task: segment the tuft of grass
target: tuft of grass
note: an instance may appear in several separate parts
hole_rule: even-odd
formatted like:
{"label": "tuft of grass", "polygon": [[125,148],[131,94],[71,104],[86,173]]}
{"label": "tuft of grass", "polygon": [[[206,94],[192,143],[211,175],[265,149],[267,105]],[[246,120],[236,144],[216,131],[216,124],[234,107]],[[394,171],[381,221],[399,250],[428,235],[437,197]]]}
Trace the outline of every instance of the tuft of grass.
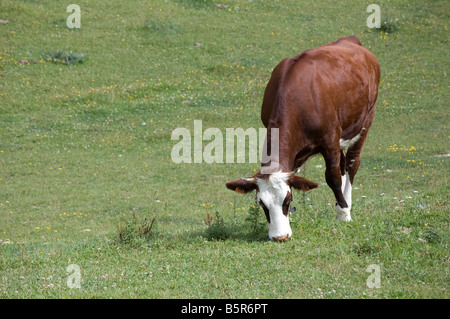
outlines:
{"label": "tuft of grass", "polygon": [[88,55],[84,53],[80,53],[69,51],[69,52],[61,50],[54,52],[48,52],[46,53],[44,58],[48,61],[55,63],[55,64],[74,65],[85,62],[88,57]]}
{"label": "tuft of grass", "polygon": [[226,225],[224,219],[220,216],[220,212],[216,211],[215,216],[215,218],[212,217],[207,210],[206,213],[207,213],[207,217],[205,219],[205,224],[208,226],[206,230],[205,235],[208,240],[223,240],[227,239],[231,237],[231,232],[230,228]]}
{"label": "tuft of grass", "polygon": [[379,30],[384,31],[382,32],[392,33],[399,30],[400,28],[400,24],[398,23],[398,19],[392,20],[394,19],[388,19],[384,21],[383,21],[378,29]]}
{"label": "tuft of grass", "polygon": [[152,233],[153,226],[155,221],[155,217],[151,218],[145,217],[141,220],[138,219],[135,213],[133,213],[133,219],[125,223],[119,223],[117,227],[117,238],[119,243],[125,244],[129,245],[133,247],[140,247],[151,237]]}
{"label": "tuft of grass", "polygon": [[429,243],[437,243],[441,242],[441,237],[437,231],[433,229],[428,229],[424,231],[422,235],[424,240]]}
{"label": "tuft of grass", "polygon": [[163,35],[173,35],[179,33],[181,30],[180,26],[176,24],[170,23],[165,23],[160,21],[156,21],[150,20],[145,23],[145,29],[149,31],[157,33]]}
{"label": "tuft of grass", "polygon": [[354,242],[351,246],[350,251],[354,253],[359,257],[364,257],[369,256],[375,254],[378,250],[378,248],[376,244],[372,244],[365,242],[364,242],[360,244]]}
{"label": "tuft of grass", "polygon": [[179,4],[186,8],[202,9],[214,7],[214,2],[211,0],[174,0],[174,2]]}

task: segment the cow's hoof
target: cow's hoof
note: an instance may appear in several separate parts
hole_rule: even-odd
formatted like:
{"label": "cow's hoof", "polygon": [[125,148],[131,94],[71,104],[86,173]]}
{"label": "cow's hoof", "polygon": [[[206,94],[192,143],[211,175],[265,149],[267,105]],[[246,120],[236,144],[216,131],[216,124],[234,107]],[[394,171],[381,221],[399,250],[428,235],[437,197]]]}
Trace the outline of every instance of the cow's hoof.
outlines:
{"label": "cow's hoof", "polygon": [[349,221],[353,220],[351,218],[350,209],[346,207],[347,208],[341,208],[337,203],[336,205],[336,209],[337,219],[340,221]]}

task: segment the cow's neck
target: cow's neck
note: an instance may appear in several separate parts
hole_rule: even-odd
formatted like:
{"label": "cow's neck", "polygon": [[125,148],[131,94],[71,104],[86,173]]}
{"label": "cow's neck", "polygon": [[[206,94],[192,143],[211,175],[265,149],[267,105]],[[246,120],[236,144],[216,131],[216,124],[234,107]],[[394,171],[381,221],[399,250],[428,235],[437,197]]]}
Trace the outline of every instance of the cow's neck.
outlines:
{"label": "cow's neck", "polygon": [[[288,171],[292,171],[303,164],[304,160],[298,161],[297,154],[299,154],[303,148],[301,136],[299,136],[299,132],[294,130],[290,130],[288,123],[280,123],[279,122],[268,126],[266,138],[266,146],[263,150],[263,162],[262,167],[266,167],[270,166],[271,171],[277,171],[281,170]],[[272,128],[278,128],[278,137],[276,133],[272,136]],[[270,161],[265,160],[264,155],[269,155]],[[277,146],[276,144],[278,140],[278,153],[277,150]]]}

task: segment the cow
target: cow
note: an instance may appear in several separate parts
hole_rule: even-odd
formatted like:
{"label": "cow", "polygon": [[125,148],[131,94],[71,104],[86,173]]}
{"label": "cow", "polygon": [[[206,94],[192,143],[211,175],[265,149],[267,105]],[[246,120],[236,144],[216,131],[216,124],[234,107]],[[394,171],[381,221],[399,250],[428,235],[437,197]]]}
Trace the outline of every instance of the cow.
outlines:
{"label": "cow", "polygon": [[[374,118],[380,78],[380,66],[375,56],[354,36],[348,36],[316,48],[307,50],[293,58],[285,58],[274,68],[264,93],[261,111],[261,120],[267,131],[264,151],[270,154],[270,161],[261,164],[261,169],[251,177],[228,182],[225,187],[239,193],[246,193],[256,190],[258,201],[265,213],[268,225],[270,239],[276,241],[284,241],[291,237],[292,231],[289,223],[292,188],[303,191],[307,191],[318,187],[318,184],[295,175],[310,156],[322,154],[326,165],[325,174],[326,182],[333,192],[336,200],[335,208],[338,220],[351,222],[352,186],[361,161],[360,156],[365,141]],[[274,128],[278,130],[278,140],[274,142],[271,136]],[[276,142],[278,151],[270,153]]]}

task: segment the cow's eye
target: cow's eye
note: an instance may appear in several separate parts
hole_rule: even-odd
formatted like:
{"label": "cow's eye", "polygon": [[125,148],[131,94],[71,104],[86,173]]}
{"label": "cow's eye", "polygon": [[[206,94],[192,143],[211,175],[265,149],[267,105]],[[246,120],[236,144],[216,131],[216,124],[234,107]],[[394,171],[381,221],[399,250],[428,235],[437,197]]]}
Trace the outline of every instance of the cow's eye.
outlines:
{"label": "cow's eye", "polygon": [[268,208],[266,207],[264,203],[260,200],[259,201],[259,202],[263,209],[266,217],[267,222],[270,223],[270,217]]}
{"label": "cow's eye", "polygon": [[283,202],[282,207],[283,214],[287,217],[289,216],[290,210],[290,204],[292,200],[292,193],[290,192],[288,192]]}

